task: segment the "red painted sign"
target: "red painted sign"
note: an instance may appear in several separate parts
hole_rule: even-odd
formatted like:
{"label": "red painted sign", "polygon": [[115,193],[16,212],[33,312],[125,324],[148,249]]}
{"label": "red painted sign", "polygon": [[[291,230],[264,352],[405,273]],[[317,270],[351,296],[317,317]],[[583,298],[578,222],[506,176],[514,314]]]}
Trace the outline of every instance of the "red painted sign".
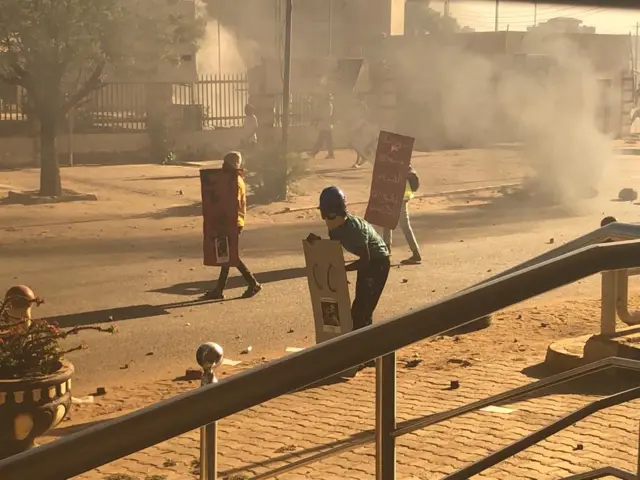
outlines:
{"label": "red painted sign", "polygon": [[200,171],[202,201],[203,229],[204,237],[203,242],[204,266],[237,266],[239,262],[238,238],[239,234],[238,221],[239,202],[238,197],[238,172],[226,172],[221,169],[206,169]]}
{"label": "red painted sign", "polygon": [[372,177],[370,196],[365,216],[365,220],[374,225],[394,230],[398,225],[406,187],[408,169],[410,165],[414,142],[414,138],[383,131],[379,135]]}

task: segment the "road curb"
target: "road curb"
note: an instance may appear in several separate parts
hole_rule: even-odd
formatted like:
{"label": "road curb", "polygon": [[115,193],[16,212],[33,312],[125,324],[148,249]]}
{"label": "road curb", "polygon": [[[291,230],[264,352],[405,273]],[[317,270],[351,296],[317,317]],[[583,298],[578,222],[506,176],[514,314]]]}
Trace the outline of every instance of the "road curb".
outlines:
{"label": "road curb", "polygon": [[[414,195],[414,198],[430,198],[451,196],[455,195],[478,192],[482,191],[516,187],[521,185],[521,183],[513,183],[509,184],[504,184],[471,188],[469,189],[464,189],[421,194]],[[272,213],[278,215],[279,214],[292,213],[313,210],[317,209],[317,207],[299,207],[295,208],[286,208],[283,210]],[[358,202],[350,202],[349,205],[366,205],[369,201],[360,201]]]}

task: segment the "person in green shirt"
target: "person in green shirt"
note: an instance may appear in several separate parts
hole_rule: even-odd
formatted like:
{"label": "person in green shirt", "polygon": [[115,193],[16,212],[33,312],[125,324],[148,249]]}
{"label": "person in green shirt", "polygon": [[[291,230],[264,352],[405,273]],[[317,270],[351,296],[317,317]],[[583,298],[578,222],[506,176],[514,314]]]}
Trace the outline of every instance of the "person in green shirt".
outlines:
{"label": "person in green shirt", "polygon": [[[389,252],[385,243],[373,226],[363,219],[348,213],[345,195],[338,187],[332,186],[324,189],[320,196],[319,207],[321,215],[327,226],[330,240],[339,241],[345,250],[359,258],[346,266],[346,271],[357,271],[357,277],[355,295],[351,309],[351,313],[354,330],[371,325],[373,321],[373,314],[386,284],[390,269]],[[306,238],[310,243],[321,238],[313,233]]]}

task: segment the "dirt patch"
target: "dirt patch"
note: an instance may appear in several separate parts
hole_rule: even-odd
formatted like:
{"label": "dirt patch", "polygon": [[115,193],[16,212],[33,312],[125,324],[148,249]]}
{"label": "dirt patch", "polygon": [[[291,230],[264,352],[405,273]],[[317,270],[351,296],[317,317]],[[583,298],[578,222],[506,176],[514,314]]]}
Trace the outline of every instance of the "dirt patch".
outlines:
{"label": "dirt patch", "polygon": [[61,195],[56,197],[47,196],[43,196],[37,191],[28,191],[24,192],[14,191],[9,191],[7,197],[1,200],[0,199],[0,204],[11,205],[36,205],[58,203],[64,203],[86,201],[97,201],[98,199],[96,195],[76,192],[72,190],[63,190]]}

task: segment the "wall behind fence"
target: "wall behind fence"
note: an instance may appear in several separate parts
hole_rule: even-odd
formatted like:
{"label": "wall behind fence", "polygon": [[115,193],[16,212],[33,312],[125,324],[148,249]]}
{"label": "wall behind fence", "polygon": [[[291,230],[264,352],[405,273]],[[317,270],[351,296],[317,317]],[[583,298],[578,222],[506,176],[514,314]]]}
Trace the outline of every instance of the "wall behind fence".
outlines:
{"label": "wall behind fence", "polygon": [[[146,132],[128,133],[76,134],[71,138],[75,164],[97,164],[110,165],[128,163],[160,163],[162,159],[154,159],[150,157],[150,143],[149,136]],[[174,146],[179,161],[201,161],[219,159],[224,152],[237,147],[238,128],[229,128],[195,132],[183,132],[176,135]],[[33,137],[0,137],[0,169],[21,168],[37,166],[38,145]],[[313,148],[318,131],[312,127],[291,127],[290,148],[295,151],[309,151]],[[348,129],[337,125],[333,135],[336,148],[348,148]],[[65,134],[58,139],[59,156],[61,165],[68,165],[69,139]]]}
{"label": "wall behind fence", "polygon": [[[150,113],[164,115],[174,129],[184,131],[199,131],[243,126],[244,106],[249,102],[249,88],[247,74],[238,74],[202,76],[198,82],[181,84],[171,83],[140,83],[128,82],[108,83],[98,90],[93,92],[74,109],[71,120],[60,128],[64,134],[70,129],[77,134],[137,133],[147,131]],[[27,113],[28,99],[23,89],[17,87],[0,89],[0,137],[13,136],[30,136],[33,130]],[[292,97],[292,126],[302,126],[310,124],[312,105],[309,95],[294,93]],[[276,118],[281,118],[281,98],[276,107]]]}

